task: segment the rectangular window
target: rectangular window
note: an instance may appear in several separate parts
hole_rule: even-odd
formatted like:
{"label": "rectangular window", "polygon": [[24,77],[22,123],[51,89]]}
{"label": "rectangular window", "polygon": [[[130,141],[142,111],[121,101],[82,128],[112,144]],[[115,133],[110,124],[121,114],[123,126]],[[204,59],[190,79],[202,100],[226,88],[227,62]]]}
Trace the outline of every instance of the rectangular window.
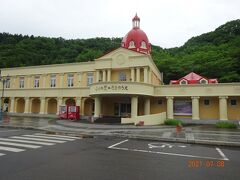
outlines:
{"label": "rectangular window", "polygon": [[20,77],[19,82],[19,88],[24,88],[24,77]]}
{"label": "rectangular window", "polygon": [[50,83],[50,87],[56,87],[56,75],[51,75]]}
{"label": "rectangular window", "polygon": [[6,88],[10,88],[10,79],[6,80],[4,80],[5,89]]}
{"label": "rectangular window", "polygon": [[126,73],[124,72],[120,72],[119,75],[119,81],[126,81]]}
{"label": "rectangular window", "polygon": [[74,78],[73,74],[69,74],[68,77],[68,87],[73,87],[74,85],[73,80],[74,82]]}
{"label": "rectangular window", "polygon": [[207,106],[211,105],[210,104],[210,100],[209,99],[205,99],[204,101],[204,105]]}
{"label": "rectangular window", "polygon": [[237,104],[237,100],[235,99],[231,99],[230,102],[231,106],[236,106]]}
{"label": "rectangular window", "polygon": [[158,101],[158,105],[162,105],[163,103],[162,99],[159,99]]}
{"label": "rectangular window", "polygon": [[37,88],[39,87],[40,77],[39,76],[35,76],[34,83],[34,87]]}
{"label": "rectangular window", "polygon": [[87,73],[87,86],[91,85],[93,82],[93,73],[91,72],[92,73]]}

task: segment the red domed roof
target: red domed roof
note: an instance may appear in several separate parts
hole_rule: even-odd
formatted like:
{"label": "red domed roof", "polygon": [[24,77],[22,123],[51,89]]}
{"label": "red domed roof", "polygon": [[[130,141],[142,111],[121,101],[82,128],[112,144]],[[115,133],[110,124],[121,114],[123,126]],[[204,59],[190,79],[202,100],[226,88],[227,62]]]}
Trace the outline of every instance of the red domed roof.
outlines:
{"label": "red domed roof", "polygon": [[122,42],[122,47],[133,50],[138,52],[147,53],[145,54],[150,54],[151,50],[151,44],[150,44],[147,36],[144,31],[143,32],[140,28],[140,19],[137,15],[132,19],[133,23],[133,26],[132,31],[131,29],[123,39]]}

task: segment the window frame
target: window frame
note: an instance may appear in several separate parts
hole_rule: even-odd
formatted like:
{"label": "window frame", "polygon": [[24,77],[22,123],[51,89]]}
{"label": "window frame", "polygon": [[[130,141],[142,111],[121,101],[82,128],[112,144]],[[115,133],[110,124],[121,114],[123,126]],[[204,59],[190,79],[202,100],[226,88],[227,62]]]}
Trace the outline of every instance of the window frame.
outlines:
{"label": "window frame", "polygon": [[118,73],[120,74],[119,75],[118,80],[121,81],[127,81],[127,79],[126,72],[122,71]]}
{"label": "window frame", "polygon": [[50,78],[50,87],[52,88],[56,87],[56,75],[51,75]]}
{"label": "window frame", "polygon": [[25,82],[25,78],[24,77],[20,77],[19,80],[19,88],[24,88]]}
{"label": "window frame", "polygon": [[[237,106],[237,99],[230,99],[230,106],[235,107]],[[232,102],[234,102],[235,100],[235,104],[232,104]]]}
{"label": "window frame", "polygon": [[72,74],[68,74],[68,80],[67,78],[68,87],[74,87],[74,75]]}
{"label": "window frame", "polygon": [[[211,102],[210,104],[210,99],[204,99],[203,102],[204,106],[210,106]],[[206,103],[207,102],[209,103]]]}
{"label": "window frame", "polygon": [[89,86],[94,83],[93,82],[94,77],[93,72],[88,72],[87,75],[87,86]]}
{"label": "window frame", "polygon": [[39,88],[40,86],[40,76],[35,76],[34,81],[34,88]]}

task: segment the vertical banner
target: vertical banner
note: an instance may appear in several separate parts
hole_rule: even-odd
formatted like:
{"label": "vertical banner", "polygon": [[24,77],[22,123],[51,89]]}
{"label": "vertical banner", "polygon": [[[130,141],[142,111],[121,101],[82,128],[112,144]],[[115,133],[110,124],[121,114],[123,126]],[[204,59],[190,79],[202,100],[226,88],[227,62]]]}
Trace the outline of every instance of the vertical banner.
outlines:
{"label": "vertical banner", "polygon": [[192,115],[192,102],[189,100],[175,100],[174,103],[174,115]]}

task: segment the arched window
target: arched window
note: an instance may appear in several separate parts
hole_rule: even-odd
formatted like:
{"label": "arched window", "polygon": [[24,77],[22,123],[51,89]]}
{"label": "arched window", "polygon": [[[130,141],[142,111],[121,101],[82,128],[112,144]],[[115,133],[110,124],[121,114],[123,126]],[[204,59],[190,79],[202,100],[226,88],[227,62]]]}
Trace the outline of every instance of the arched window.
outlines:
{"label": "arched window", "polygon": [[126,81],[126,73],[124,72],[120,72],[119,75],[119,81]]}
{"label": "arched window", "polygon": [[205,79],[201,79],[200,82],[200,84],[208,84],[208,81]]}
{"label": "arched window", "polygon": [[180,81],[181,86],[182,85],[185,85],[189,83],[187,81],[183,79],[183,80]]}
{"label": "arched window", "polygon": [[134,41],[130,41],[129,44],[129,48],[135,48],[135,45]]}
{"label": "arched window", "polygon": [[141,43],[141,48],[146,49],[146,43],[147,42],[143,41]]}

